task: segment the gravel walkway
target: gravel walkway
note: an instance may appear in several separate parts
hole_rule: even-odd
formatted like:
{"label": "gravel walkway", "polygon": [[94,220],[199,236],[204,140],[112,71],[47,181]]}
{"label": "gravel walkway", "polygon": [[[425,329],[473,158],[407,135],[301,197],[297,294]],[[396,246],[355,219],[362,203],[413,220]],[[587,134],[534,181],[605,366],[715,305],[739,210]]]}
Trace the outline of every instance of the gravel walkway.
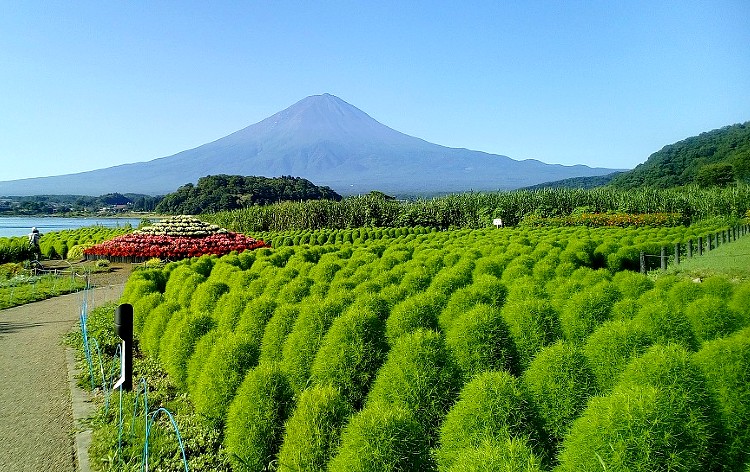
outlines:
{"label": "gravel walkway", "polygon": [[[77,326],[84,296],[80,293],[62,296],[0,311],[0,471],[35,471],[75,472],[74,432],[65,348],[62,343],[63,335]],[[89,294],[89,309],[109,301],[118,301],[124,285],[117,284],[91,290]]]}

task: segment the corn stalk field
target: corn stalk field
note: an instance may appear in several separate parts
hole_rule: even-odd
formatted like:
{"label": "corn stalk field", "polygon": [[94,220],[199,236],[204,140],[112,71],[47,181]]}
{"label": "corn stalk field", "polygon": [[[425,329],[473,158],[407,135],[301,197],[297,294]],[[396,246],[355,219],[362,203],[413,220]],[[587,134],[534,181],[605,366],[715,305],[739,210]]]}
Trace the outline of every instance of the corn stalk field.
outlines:
{"label": "corn stalk field", "polygon": [[529,216],[549,218],[567,216],[577,211],[596,213],[614,212],[631,214],[672,213],[681,215],[686,224],[714,217],[743,217],[750,207],[750,185],[739,185],[722,189],[705,189],[695,186],[670,189],[645,188],[627,191],[604,187],[589,190],[579,189],[551,189],[489,193],[467,193],[413,201],[389,200],[370,195],[347,198],[339,202],[325,201],[287,202],[201,216],[205,220],[233,231],[249,234],[268,231],[316,229],[349,229],[363,227],[406,227],[417,226],[444,229],[467,228],[477,229],[492,226],[493,219],[499,218],[507,225],[517,225]]}

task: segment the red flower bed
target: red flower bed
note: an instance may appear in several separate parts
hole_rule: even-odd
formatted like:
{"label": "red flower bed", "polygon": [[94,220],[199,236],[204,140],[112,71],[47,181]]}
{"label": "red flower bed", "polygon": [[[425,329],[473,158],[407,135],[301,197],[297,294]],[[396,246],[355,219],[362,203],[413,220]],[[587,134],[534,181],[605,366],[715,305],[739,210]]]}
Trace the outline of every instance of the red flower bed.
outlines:
{"label": "red flower bed", "polygon": [[88,248],[84,251],[85,255],[139,258],[160,258],[173,260],[207,254],[223,255],[233,251],[241,252],[248,249],[255,249],[268,246],[264,241],[251,238],[238,233],[228,232],[222,232],[199,237],[156,235],[132,233],[120,236]]}

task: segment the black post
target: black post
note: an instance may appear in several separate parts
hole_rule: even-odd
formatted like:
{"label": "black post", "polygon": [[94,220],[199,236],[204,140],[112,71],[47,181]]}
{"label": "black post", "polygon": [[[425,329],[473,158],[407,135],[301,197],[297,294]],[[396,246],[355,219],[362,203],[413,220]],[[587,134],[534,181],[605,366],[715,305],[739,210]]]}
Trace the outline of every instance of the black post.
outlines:
{"label": "black post", "polygon": [[645,255],[644,251],[640,251],[640,272],[643,274],[647,273],[646,272],[645,259]]}
{"label": "black post", "polygon": [[661,248],[660,258],[661,266],[661,270],[665,271],[667,267],[667,263],[666,248],[667,247],[663,246]]}
{"label": "black post", "polygon": [[675,246],[675,253],[674,251],[675,259],[675,265],[679,265],[680,263],[680,243],[676,243]]}
{"label": "black post", "polygon": [[113,386],[113,390],[119,387],[126,391],[132,391],[132,376],[133,372],[132,363],[133,325],[133,307],[129,304],[120,304],[115,311],[114,322],[117,334],[122,339],[121,360],[121,376],[117,383]]}
{"label": "black post", "polygon": [[709,232],[707,243],[707,251],[711,251],[713,248],[713,235],[710,233]]}
{"label": "black post", "polygon": [[722,237],[722,244],[728,243],[727,242],[727,233],[730,231],[728,230],[723,230],[721,231]]}
{"label": "black post", "polygon": [[688,242],[688,258],[692,258],[693,256],[693,241],[691,238]]}
{"label": "black post", "polygon": [[698,239],[698,254],[699,256],[703,254],[703,238],[699,236]]}

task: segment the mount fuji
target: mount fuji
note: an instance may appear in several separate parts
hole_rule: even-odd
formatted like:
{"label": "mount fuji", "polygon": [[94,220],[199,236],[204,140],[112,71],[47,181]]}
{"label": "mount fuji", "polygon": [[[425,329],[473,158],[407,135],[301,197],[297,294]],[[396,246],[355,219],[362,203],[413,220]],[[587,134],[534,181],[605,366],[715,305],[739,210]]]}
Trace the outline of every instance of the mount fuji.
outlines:
{"label": "mount fuji", "polygon": [[273,177],[285,175],[303,177],[318,185],[326,185],[343,195],[365,193],[374,190],[396,195],[414,195],[452,192],[508,190],[568,178],[610,174],[616,169],[596,168],[581,165],[569,166],[546,164],[537,160],[515,160],[505,156],[459,148],[444,147],[399,132],[380,123],[358,108],[330,94],[306,97],[290,107],[254,124],[215,141],[166,157],[80,173],[0,182],[0,195],[34,195],[49,194],[101,195],[115,192],[160,195],[172,192],[182,185],[196,182],[200,177],[220,174]]}

